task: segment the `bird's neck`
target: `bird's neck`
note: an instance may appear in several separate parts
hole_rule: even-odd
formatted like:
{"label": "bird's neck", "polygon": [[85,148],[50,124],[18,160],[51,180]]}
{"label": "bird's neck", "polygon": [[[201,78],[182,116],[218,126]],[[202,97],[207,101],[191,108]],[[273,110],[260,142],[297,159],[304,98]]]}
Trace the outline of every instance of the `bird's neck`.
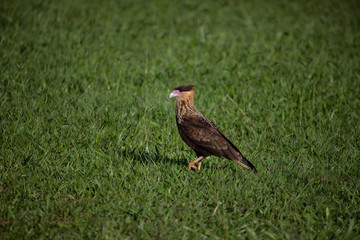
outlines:
{"label": "bird's neck", "polygon": [[195,106],[194,105],[193,95],[190,95],[177,99],[176,106],[176,114],[179,118],[180,117],[184,114],[188,112],[190,112],[196,110]]}

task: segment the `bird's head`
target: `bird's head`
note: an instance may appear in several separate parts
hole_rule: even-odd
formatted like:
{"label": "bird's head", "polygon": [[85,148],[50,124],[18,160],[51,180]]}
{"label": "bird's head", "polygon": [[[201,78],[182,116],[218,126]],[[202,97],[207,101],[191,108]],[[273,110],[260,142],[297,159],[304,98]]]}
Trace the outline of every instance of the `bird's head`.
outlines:
{"label": "bird's head", "polygon": [[177,87],[170,93],[169,98],[176,97],[177,100],[180,100],[188,98],[193,98],[194,92],[194,85],[182,85]]}

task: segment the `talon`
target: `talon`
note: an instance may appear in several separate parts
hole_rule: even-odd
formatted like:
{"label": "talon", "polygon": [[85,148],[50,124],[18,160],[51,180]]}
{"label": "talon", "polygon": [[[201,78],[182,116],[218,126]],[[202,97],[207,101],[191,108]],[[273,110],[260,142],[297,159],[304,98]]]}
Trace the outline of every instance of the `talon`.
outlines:
{"label": "talon", "polygon": [[195,164],[189,164],[188,167],[189,170],[195,169],[193,170],[198,170],[198,168],[199,167],[195,166]]}
{"label": "talon", "polygon": [[[201,165],[201,160],[205,157],[201,156],[199,157],[194,161],[188,164],[188,167],[190,170],[193,169],[200,171]],[[195,166],[196,163],[198,163],[198,166]]]}
{"label": "talon", "polygon": [[194,170],[200,171],[201,164],[200,163],[197,167],[195,164],[189,164],[188,167],[189,170],[195,169]]}

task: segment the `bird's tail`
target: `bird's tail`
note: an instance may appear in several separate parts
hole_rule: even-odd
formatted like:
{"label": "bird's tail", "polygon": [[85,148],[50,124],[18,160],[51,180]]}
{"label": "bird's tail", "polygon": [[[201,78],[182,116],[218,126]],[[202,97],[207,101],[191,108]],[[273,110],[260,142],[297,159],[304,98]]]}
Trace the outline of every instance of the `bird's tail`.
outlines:
{"label": "bird's tail", "polygon": [[218,131],[224,138],[228,143],[228,145],[227,152],[223,156],[238,163],[239,164],[244,168],[253,170],[254,174],[256,174],[258,173],[256,169],[252,163],[245,158],[234,144],[222,133],[218,130]]}
{"label": "bird's tail", "polygon": [[257,174],[258,173],[254,165],[243,156],[241,155],[240,159],[236,159],[235,162],[239,163],[242,166],[247,169],[249,169],[253,170],[254,174]]}

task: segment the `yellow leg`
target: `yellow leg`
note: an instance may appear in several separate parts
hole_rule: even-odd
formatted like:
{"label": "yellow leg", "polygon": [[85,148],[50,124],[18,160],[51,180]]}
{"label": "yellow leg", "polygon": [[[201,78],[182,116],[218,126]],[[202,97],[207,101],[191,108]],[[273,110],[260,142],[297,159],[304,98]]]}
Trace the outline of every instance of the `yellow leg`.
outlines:
{"label": "yellow leg", "polygon": [[200,171],[202,161],[200,160],[198,163],[198,171]]}
{"label": "yellow leg", "polygon": [[[193,169],[200,171],[201,164],[201,160],[205,157],[201,156],[199,157],[194,161],[188,164],[188,167],[190,170]],[[194,165],[198,162],[199,162],[198,167]]]}

